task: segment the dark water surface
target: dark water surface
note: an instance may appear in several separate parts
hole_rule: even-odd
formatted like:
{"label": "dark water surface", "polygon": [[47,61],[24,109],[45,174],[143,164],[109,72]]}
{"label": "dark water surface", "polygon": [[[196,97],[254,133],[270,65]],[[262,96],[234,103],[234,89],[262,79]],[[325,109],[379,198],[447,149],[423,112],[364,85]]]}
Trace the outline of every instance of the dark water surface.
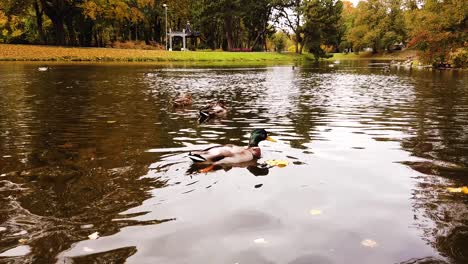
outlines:
{"label": "dark water surface", "polygon": [[[468,194],[447,192],[447,187],[468,186],[468,73],[460,71],[444,71],[393,69],[390,74],[382,74],[382,65],[365,62],[343,62],[334,66],[272,67],[245,68],[165,67],[146,64],[102,65],[85,64],[51,65],[48,72],[37,71],[39,64],[25,63],[1,63],[0,71],[0,263],[296,263],[468,263]],[[279,143],[262,142],[263,158],[250,166],[234,167],[203,174],[193,169],[186,155],[189,150],[220,143],[247,144],[250,130],[261,126],[272,133]],[[230,108],[226,118],[198,125],[196,109],[213,99],[224,99]],[[191,92],[194,98],[194,106],[175,110],[167,103],[178,91]],[[261,164],[270,158],[290,161],[286,168],[266,168]],[[93,232],[99,232],[99,239],[88,239]]]}

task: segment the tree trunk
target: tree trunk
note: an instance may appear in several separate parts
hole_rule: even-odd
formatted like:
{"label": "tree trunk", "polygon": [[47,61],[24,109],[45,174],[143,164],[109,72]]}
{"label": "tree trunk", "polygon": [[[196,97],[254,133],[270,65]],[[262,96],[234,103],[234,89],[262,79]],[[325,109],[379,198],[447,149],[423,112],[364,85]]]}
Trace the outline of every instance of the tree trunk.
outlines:
{"label": "tree trunk", "polygon": [[44,11],[40,10],[39,4],[37,1],[37,0],[33,2],[34,7],[36,16],[36,20],[38,28],[39,38],[40,44],[47,44],[46,41],[43,29],[43,16],[42,18],[43,12]]}
{"label": "tree trunk", "polygon": [[303,49],[306,43],[306,40],[302,40],[302,42],[299,48],[299,54],[302,54],[303,53]]}
{"label": "tree trunk", "polygon": [[71,16],[67,16],[65,20],[67,28],[69,39],[69,40],[68,44],[72,46],[76,46],[76,34],[73,25],[73,17]]}
{"label": "tree trunk", "polygon": [[54,30],[56,34],[56,45],[63,46],[66,44],[65,37],[65,31],[64,27],[63,18],[59,17],[54,17],[53,19],[51,18],[53,24]]}
{"label": "tree trunk", "polygon": [[40,0],[41,5],[42,9],[44,12],[51,20],[54,28],[56,40],[56,45],[65,45],[65,38],[64,19],[64,15],[65,3],[63,0],[61,1],[56,1],[55,5],[53,5],[49,2],[46,2],[46,0]]}
{"label": "tree trunk", "polygon": [[233,44],[233,40],[232,23],[232,16],[226,16],[224,20],[225,23],[224,23],[226,35],[227,47],[228,52],[234,48]]}

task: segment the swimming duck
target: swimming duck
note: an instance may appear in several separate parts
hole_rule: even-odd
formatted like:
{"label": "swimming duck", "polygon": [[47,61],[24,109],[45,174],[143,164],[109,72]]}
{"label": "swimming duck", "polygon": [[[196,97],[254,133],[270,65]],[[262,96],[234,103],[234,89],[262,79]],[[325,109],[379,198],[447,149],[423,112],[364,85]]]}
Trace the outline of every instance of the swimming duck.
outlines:
{"label": "swimming duck", "polygon": [[192,98],[191,94],[184,93],[180,93],[177,97],[172,100],[172,102],[173,106],[178,107],[182,107],[187,106],[192,104]]}
{"label": "swimming duck", "polygon": [[251,134],[248,146],[244,147],[229,145],[219,145],[211,147],[201,151],[190,152],[188,156],[193,162],[197,163],[212,164],[199,172],[207,172],[213,169],[215,165],[228,164],[234,164],[248,162],[257,159],[261,157],[261,150],[259,146],[260,142],[265,140],[275,142],[277,141],[270,137],[265,129],[254,129]]}
{"label": "swimming duck", "polygon": [[218,117],[222,117],[226,115],[227,111],[226,104],[222,101],[214,101],[205,106],[199,110],[199,117],[200,115],[199,121],[202,122],[210,118]]}

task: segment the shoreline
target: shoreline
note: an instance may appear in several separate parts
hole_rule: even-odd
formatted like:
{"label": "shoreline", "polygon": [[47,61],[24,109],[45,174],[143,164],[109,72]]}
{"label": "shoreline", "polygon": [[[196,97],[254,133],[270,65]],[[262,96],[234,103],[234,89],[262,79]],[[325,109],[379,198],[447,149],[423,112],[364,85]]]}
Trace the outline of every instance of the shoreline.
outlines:
{"label": "shoreline", "polygon": [[[235,52],[213,51],[188,51],[184,52],[176,51],[103,48],[58,47],[54,46],[26,45],[0,44],[0,61],[5,62],[11,61],[22,62],[94,62],[98,63],[103,62],[114,62],[118,63],[137,62],[162,63],[194,63],[217,64],[239,64],[243,65],[256,64],[283,64],[300,63],[306,61],[314,61],[313,56],[307,53],[300,55],[293,53],[261,52]],[[359,55],[352,53],[347,54],[339,53],[335,53],[333,57],[319,60],[323,61],[346,60],[404,60],[408,54],[414,57],[415,51],[405,51],[386,54],[381,54],[373,55],[369,53],[360,53]]]}

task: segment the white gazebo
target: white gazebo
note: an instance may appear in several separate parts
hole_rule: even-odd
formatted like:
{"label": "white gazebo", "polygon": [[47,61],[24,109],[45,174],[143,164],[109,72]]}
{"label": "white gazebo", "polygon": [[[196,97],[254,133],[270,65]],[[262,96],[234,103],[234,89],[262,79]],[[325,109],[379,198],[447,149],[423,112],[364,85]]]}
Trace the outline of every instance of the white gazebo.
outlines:
{"label": "white gazebo", "polygon": [[181,30],[183,31],[181,32],[174,31],[173,33],[171,29],[169,29],[169,34],[168,32],[169,40],[169,51],[172,51],[172,41],[173,37],[182,37],[183,42],[183,46],[181,50],[184,51],[186,50],[186,37],[189,35],[191,35],[191,33],[187,33],[185,29]]}

